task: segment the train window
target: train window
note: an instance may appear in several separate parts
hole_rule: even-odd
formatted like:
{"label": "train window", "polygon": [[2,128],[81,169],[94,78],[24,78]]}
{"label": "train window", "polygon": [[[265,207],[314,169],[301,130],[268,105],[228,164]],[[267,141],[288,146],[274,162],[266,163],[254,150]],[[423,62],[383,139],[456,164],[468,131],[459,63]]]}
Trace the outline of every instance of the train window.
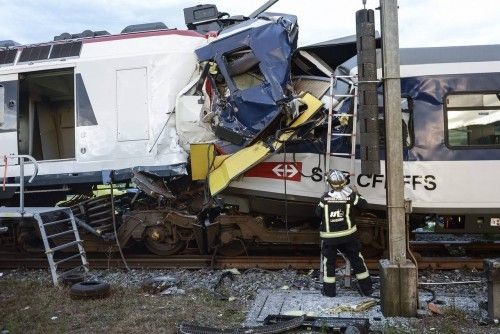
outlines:
{"label": "train window", "polygon": [[447,144],[451,147],[496,147],[500,146],[500,93],[475,93],[465,94],[461,93],[446,96],[445,101],[445,107],[447,136]]}
{"label": "train window", "polygon": [[[402,97],[401,100],[402,124],[403,146],[406,149],[413,147],[413,128],[412,105],[412,100],[406,97]],[[378,115],[379,127],[379,145],[384,148],[385,145],[385,128],[384,115],[383,98],[383,94],[378,94],[378,107],[379,111]]]}

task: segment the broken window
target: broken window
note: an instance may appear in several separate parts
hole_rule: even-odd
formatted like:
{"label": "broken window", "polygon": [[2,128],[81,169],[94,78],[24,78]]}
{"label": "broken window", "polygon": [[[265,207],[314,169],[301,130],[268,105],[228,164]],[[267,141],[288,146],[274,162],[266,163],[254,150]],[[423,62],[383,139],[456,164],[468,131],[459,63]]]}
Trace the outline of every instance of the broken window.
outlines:
{"label": "broken window", "polygon": [[500,145],[500,93],[476,93],[462,94],[456,94],[448,95],[445,100],[445,121],[447,133],[446,137],[447,143],[450,147],[460,147],[483,146],[489,147]]}
{"label": "broken window", "polygon": [[229,74],[235,86],[239,90],[244,90],[261,85],[266,80],[260,68],[258,59],[249,47],[241,50],[235,51],[230,53],[225,56],[225,60],[227,64]]}

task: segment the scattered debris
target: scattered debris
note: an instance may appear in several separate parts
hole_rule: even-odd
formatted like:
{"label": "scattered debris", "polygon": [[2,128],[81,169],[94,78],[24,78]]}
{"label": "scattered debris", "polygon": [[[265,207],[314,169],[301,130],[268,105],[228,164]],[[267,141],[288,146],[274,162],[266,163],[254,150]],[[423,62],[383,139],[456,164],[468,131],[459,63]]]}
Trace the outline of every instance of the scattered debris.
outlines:
{"label": "scattered debris", "polygon": [[157,293],[161,292],[177,284],[177,280],[171,276],[159,276],[157,277],[149,278],[143,282],[142,287],[143,291],[154,294]]}
{"label": "scattered debris", "polygon": [[181,289],[174,286],[172,286],[161,292],[161,295],[182,295],[186,293],[184,289]]}
{"label": "scattered debris", "polygon": [[429,311],[434,314],[438,314],[442,315],[444,312],[441,310],[442,309],[435,304],[433,303],[428,303],[428,305],[427,306]]}
{"label": "scattered debris", "polygon": [[234,275],[241,275],[241,273],[238,269],[234,268],[230,268],[232,269],[227,269],[223,270],[224,273],[228,272]]}
{"label": "scattered debris", "polygon": [[169,190],[165,183],[161,178],[150,173],[144,172],[134,172],[134,175],[131,180],[136,185],[138,189],[142,191],[148,195],[159,200],[171,199],[175,198],[170,189]]}
{"label": "scattered debris", "polygon": [[325,310],[326,312],[330,313],[335,314],[343,312],[361,312],[365,311],[369,309],[377,304],[377,301],[373,299],[365,301],[364,301],[358,304],[348,305],[341,305]]}
{"label": "scattered debris", "polygon": [[[339,298],[322,299],[317,289],[317,281],[309,276],[307,271],[289,270],[274,271],[258,269],[242,270],[239,275],[226,273],[216,291],[228,298],[220,301],[213,293],[213,288],[223,275],[223,271],[207,269],[197,270],[177,269],[165,270],[145,270],[135,269],[128,273],[120,270],[93,270],[89,272],[89,279],[107,282],[117,289],[113,297],[99,303],[109,304],[122,303],[129,298],[142,301],[136,309],[138,317],[154,316],[156,310],[170,319],[178,319],[177,324],[183,321],[195,322],[212,326],[256,326],[262,324],[267,315],[276,313],[280,310],[281,315],[315,317],[352,317],[369,318],[373,330],[382,330],[386,327],[399,330],[394,332],[410,332],[416,328],[428,333],[431,326],[436,334],[444,331],[445,326],[452,326],[459,331],[485,333],[494,332],[495,325],[493,319],[488,319],[484,308],[486,297],[486,280],[481,284],[469,284],[465,290],[463,285],[430,285],[437,296],[433,302],[445,314],[438,316],[430,317],[426,301],[432,293],[420,288],[420,297],[423,314],[421,318],[408,320],[403,318],[391,319],[382,317],[379,306],[373,306],[363,313],[352,310],[344,313],[331,314],[324,311],[339,305],[349,305],[352,301],[353,307],[370,299],[358,297],[355,291],[339,285]],[[50,274],[45,270],[17,270],[5,271],[1,283],[11,282],[15,285],[44,286],[50,285]],[[473,281],[482,279],[483,273],[466,270],[444,272],[435,270],[424,270],[419,280],[426,282],[442,282],[447,275],[451,281]],[[21,300],[0,312],[0,318],[11,317],[23,318],[39,312],[40,306],[27,299]],[[269,289],[284,296],[288,296],[283,305],[276,305],[277,309],[260,311],[259,316],[252,317],[264,304],[261,294],[262,289]],[[56,326],[77,321],[71,315],[62,317],[58,303],[48,309],[43,324],[51,323]],[[152,293],[145,294],[142,289],[145,280],[159,278],[166,284],[161,291],[167,290],[163,298],[151,297]],[[203,304],[207,314],[191,316],[186,308],[195,303]],[[0,299],[13,300],[8,288],[0,290]],[[66,297],[62,304],[71,309],[74,304]],[[22,327],[26,333],[40,325],[26,325]],[[304,301],[295,297],[299,293],[311,296]],[[54,321],[50,320],[51,315],[58,315],[60,319]],[[122,311],[116,310],[114,316],[120,315]],[[183,306],[181,311],[177,306],[180,302]],[[289,290],[280,290],[284,286],[288,286]],[[8,327],[11,332],[20,332]],[[248,313],[246,322],[241,324]],[[92,307],[92,302],[86,305]],[[56,289],[59,293],[64,290]],[[483,307],[478,306],[481,301]]]}
{"label": "scattered debris", "polygon": [[304,289],[308,287],[310,282],[311,281],[307,278],[303,277],[298,277],[298,278],[294,280],[292,286],[300,289]]}

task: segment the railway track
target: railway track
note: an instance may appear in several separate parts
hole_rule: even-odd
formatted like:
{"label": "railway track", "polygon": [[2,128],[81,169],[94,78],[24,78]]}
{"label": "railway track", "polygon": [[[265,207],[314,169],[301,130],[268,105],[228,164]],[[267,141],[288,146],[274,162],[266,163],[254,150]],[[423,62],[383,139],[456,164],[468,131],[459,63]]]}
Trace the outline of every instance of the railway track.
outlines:
{"label": "railway track", "polygon": [[[191,269],[212,268],[216,269],[233,268],[243,269],[256,268],[275,270],[292,268],[297,269],[319,269],[319,256],[262,256],[218,257],[194,255],[163,257],[143,255],[126,256],[128,267],[136,269],[161,269],[184,268]],[[428,269],[450,270],[467,268],[483,269],[483,258],[459,257],[424,257],[419,259],[418,264],[419,270]],[[47,259],[41,256],[24,256],[17,253],[0,253],[0,269],[14,269],[18,268],[35,269],[43,269],[48,268]],[[91,269],[125,268],[119,256],[110,258],[94,256],[88,256]],[[378,259],[367,259],[367,265],[370,270],[378,270]],[[67,261],[65,267],[74,267],[76,262]]]}

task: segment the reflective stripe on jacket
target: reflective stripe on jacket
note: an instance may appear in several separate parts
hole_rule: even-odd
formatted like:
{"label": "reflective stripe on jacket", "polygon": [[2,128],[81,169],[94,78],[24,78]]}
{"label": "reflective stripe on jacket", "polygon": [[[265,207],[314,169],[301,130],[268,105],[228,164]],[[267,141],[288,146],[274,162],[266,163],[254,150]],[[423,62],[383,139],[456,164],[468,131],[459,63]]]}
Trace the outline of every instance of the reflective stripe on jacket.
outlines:
{"label": "reflective stripe on jacket", "polygon": [[348,196],[337,196],[332,192],[330,193],[325,193],[320,200],[316,211],[317,215],[321,217],[322,221],[320,232],[320,237],[326,239],[341,239],[349,236],[355,233],[357,230],[356,224],[353,215],[352,208],[356,207],[361,209],[366,207],[367,201],[357,193],[353,192]]}

